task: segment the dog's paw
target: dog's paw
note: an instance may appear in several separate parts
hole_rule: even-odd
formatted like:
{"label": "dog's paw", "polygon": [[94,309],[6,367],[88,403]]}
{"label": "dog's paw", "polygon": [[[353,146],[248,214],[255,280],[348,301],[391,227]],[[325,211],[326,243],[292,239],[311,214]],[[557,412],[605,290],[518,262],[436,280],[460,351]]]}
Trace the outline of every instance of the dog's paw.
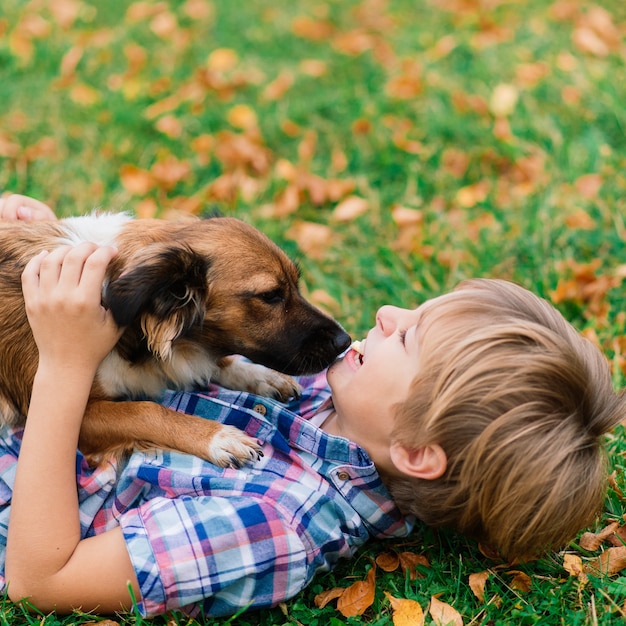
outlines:
{"label": "dog's paw", "polygon": [[296,398],[300,397],[302,390],[294,378],[258,364],[249,362],[242,359],[235,359],[231,358],[223,359],[221,368],[214,376],[213,380],[223,386],[265,396],[285,402],[290,398]]}
{"label": "dog's paw", "polygon": [[226,467],[239,468],[248,463],[252,463],[258,461],[263,455],[262,449],[257,440],[253,439],[237,428],[231,426],[223,425],[217,433],[212,437],[208,447],[207,460],[221,467]]}
{"label": "dog's paw", "polygon": [[263,376],[252,383],[256,387],[251,392],[285,402],[291,398],[300,398],[302,389],[295,379],[291,377],[266,368]]}

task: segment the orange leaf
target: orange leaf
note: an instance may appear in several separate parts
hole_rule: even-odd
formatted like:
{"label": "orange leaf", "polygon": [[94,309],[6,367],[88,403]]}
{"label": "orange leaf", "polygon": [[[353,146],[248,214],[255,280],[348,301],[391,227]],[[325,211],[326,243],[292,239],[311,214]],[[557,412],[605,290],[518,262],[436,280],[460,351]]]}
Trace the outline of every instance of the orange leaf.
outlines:
{"label": "orange leaf", "polygon": [[492,114],[496,117],[508,117],[513,113],[518,99],[518,93],[517,88],[509,84],[498,84],[495,88],[491,96],[489,104],[489,108]]}
{"label": "orange leaf", "polygon": [[329,38],[333,31],[333,25],[329,22],[320,20],[316,20],[307,16],[297,16],[292,23],[292,32],[297,36],[315,41],[317,41]]}
{"label": "orange leaf", "polygon": [[333,218],[340,222],[350,222],[368,211],[369,207],[368,201],[357,196],[350,196],[346,198],[336,206],[333,212]]}
{"label": "orange leaf", "polygon": [[408,599],[395,598],[385,591],[384,592],[392,607],[393,613],[392,618],[394,626],[422,626],[424,622],[424,616],[423,611],[420,605],[417,601]]}
{"label": "orange leaf", "polygon": [[363,614],[374,602],[375,594],[375,566],[371,567],[364,581],[359,581],[347,588],[339,598],[337,605],[337,609],[341,612],[344,617],[349,617]]}
{"label": "orange leaf", "polygon": [[281,99],[291,87],[294,81],[294,79],[291,73],[286,71],[284,71],[279,74],[277,78],[267,85],[263,91],[262,97],[266,100],[274,101]]}
{"label": "orange leaf", "polygon": [[120,171],[120,176],[122,184],[129,192],[135,195],[144,195],[150,191],[155,185],[155,181],[151,173],[145,170],[139,168],[131,164],[126,164],[121,166]]}
{"label": "orange leaf", "polygon": [[588,174],[580,177],[575,181],[575,188],[583,197],[590,200],[596,197],[603,183],[603,177],[599,174]]}
{"label": "orange leaf", "polygon": [[327,63],[321,60],[313,59],[303,59],[299,65],[299,69],[303,74],[314,77],[321,77],[327,73]]}
{"label": "orange leaf", "polygon": [[398,554],[394,552],[386,552],[377,556],[376,563],[383,571],[388,572],[392,572],[396,570],[399,566],[400,562]]}
{"label": "orange leaf", "polygon": [[615,533],[619,526],[619,522],[612,522],[598,533],[586,532],[582,534],[579,543],[582,548],[589,551],[594,551],[598,549],[602,543],[602,542]]}
{"label": "orange leaf", "polygon": [[207,66],[210,70],[218,72],[224,72],[233,68],[238,63],[238,56],[235,50],[227,48],[217,48],[211,52],[207,60]]}
{"label": "orange leaf", "polygon": [[513,579],[511,580],[510,587],[519,591],[525,592],[529,592],[531,588],[532,584],[531,578],[526,573],[516,570],[512,570],[506,573],[513,575]]}
{"label": "orange leaf", "polygon": [[456,198],[460,205],[465,208],[470,208],[485,200],[490,188],[490,183],[486,180],[482,180],[478,182],[461,188],[457,191]]}
{"label": "orange leaf", "polygon": [[99,102],[101,98],[100,92],[88,85],[81,83],[76,83],[71,89],[69,94],[71,99],[76,103],[80,105],[89,106]]}
{"label": "orange leaf", "polygon": [[463,620],[460,614],[450,605],[439,600],[436,596],[432,596],[428,610],[436,626],[463,626]]}
{"label": "orange leaf", "polygon": [[485,602],[485,586],[489,576],[489,571],[483,571],[479,572],[470,574],[469,579],[469,585],[471,589],[474,594],[481,602]]}
{"label": "orange leaf", "polygon": [[565,221],[566,225],[570,228],[584,230],[591,230],[595,228],[595,222],[587,212],[582,209],[578,209],[566,217]]}
{"label": "orange leaf", "polygon": [[423,221],[423,213],[419,210],[396,205],[392,210],[392,217],[395,223],[400,227],[420,225]]}
{"label": "orange leaf", "polygon": [[303,221],[296,221],[286,233],[287,237],[296,241],[301,250],[308,256],[315,259],[322,259],[327,249],[331,244],[333,240],[333,231],[326,225]]}
{"label": "orange leaf", "polygon": [[320,608],[324,608],[328,603],[337,598],[341,597],[346,590],[346,588],[335,587],[320,593],[315,596],[314,601],[316,607]]}
{"label": "orange leaf", "polygon": [[606,549],[597,559],[589,563],[588,567],[598,571],[609,576],[615,575],[626,567],[626,546],[619,546]]}
{"label": "orange leaf", "polygon": [[588,579],[587,575],[584,571],[584,567],[580,556],[574,554],[566,553],[564,556],[563,564],[563,568],[572,576],[578,577],[582,583],[586,583]]}
{"label": "orange leaf", "polygon": [[257,116],[254,110],[246,104],[238,104],[230,109],[227,114],[227,120],[234,127],[243,129],[252,128],[257,126]]}
{"label": "orange leaf", "polygon": [[412,552],[403,552],[399,554],[400,565],[405,576],[408,571],[410,580],[415,580],[418,575],[417,567],[420,566],[429,567],[430,564],[427,558],[423,555],[419,555]]}
{"label": "orange leaf", "polygon": [[157,130],[171,138],[175,139],[180,137],[183,129],[181,121],[173,115],[165,115],[156,122],[155,127]]}

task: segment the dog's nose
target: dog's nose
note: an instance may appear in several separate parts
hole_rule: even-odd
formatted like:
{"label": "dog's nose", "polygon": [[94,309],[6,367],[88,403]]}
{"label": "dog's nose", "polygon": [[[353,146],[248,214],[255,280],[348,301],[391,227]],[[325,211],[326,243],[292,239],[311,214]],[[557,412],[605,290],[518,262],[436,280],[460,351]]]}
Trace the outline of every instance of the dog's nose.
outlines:
{"label": "dog's nose", "polygon": [[351,337],[344,330],[340,330],[333,339],[333,344],[338,354],[342,352],[346,349],[351,345]]}

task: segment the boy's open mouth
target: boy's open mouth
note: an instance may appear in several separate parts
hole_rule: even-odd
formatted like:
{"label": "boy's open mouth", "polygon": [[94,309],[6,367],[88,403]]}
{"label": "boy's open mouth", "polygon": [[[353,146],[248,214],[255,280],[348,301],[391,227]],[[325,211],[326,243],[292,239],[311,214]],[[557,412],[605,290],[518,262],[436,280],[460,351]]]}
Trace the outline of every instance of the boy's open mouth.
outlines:
{"label": "boy's open mouth", "polygon": [[350,347],[358,354],[357,358],[360,364],[362,365],[364,361],[364,352],[365,340],[361,341],[354,341]]}

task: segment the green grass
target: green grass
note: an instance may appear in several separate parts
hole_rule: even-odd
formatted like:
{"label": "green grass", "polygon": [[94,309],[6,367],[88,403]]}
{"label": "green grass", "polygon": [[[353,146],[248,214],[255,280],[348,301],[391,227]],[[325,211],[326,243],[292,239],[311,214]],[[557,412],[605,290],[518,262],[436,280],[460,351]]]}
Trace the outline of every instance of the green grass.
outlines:
{"label": "green grass", "polygon": [[[60,214],[77,214],[99,207],[133,210],[210,207],[245,219],[264,230],[302,264],[305,291],[327,308],[358,338],[370,327],[377,307],[388,302],[412,306],[472,276],[507,277],[551,299],[580,330],[592,334],[613,364],[616,387],[624,384],[624,362],[617,339],[624,343],[625,292],[619,278],[601,291],[598,302],[557,298],[566,280],[582,283],[572,267],[597,263],[587,274],[598,285],[624,272],[626,127],[623,35],[615,44],[604,26],[595,38],[608,47],[592,53],[577,41],[593,32],[593,4],[568,2],[476,3],[490,8],[463,10],[471,3],[403,0],[305,2],[301,0],[134,3],[85,1],[45,3],[3,0],[0,16],[0,187],[50,201]],[[424,552],[432,562],[424,577],[409,583],[399,574],[378,574],[376,602],[362,618],[343,619],[332,606],[316,610],[313,595],[346,579],[362,580],[371,560],[386,546],[372,543],[357,559],[318,579],[312,587],[280,609],[236,617],[231,624],[391,624],[390,609],[382,590],[426,604],[433,593],[455,606],[467,624],[619,624],[626,599],[626,578],[593,579],[584,587],[567,577],[559,554],[521,567],[533,580],[530,593],[512,590],[506,570],[494,570],[482,604],[468,587],[468,575],[494,566],[471,543],[453,534],[419,529],[411,539],[412,549]],[[317,190],[329,191],[329,181],[352,182],[352,190],[318,200],[301,186],[291,211],[277,216],[274,206],[291,183],[284,177],[285,162],[316,178]],[[237,104],[249,107],[258,120],[249,160],[223,155],[224,132],[246,135],[232,113]],[[159,164],[173,161],[187,172],[177,180],[148,184],[140,194],[129,189],[122,174],[129,165],[157,175]],[[490,102],[498,84],[514,85],[518,98],[506,117],[510,132],[495,132]],[[300,222],[329,226],[332,237],[317,255],[305,252],[292,229]],[[421,212],[421,225],[408,245],[397,247],[407,234],[393,218],[396,205]],[[335,205],[351,193],[367,201],[367,212],[345,222],[334,218]],[[43,619],[5,601],[0,612],[0,624],[40,624]],[[619,35],[626,25],[626,10],[622,0],[603,0],[602,5]],[[611,462],[625,491],[623,436],[610,439]],[[611,490],[599,525],[626,513],[626,504]],[[194,624],[180,615],[160,619],[116,618],[123,624]],[[218,72],[214,50],[234,50],[234,66]],[[83,624],[93,617],[45,617],[45,624]],[[288,75],[292,85],[268,99],[268,85]],[[172,96],[179,99],[158,116],[149,108]],[[238,177],[226,193],[213,182],[222,175]],[[594,174],[601,185],[594,191],[584,183]],[[195,7],[208,9],[205,15],[189,17]],[[196,140],[206,135],[210,144],[203,150]],[[314,132],[314,150],[304,150]],[[51,13],[49,5],[71,11]],[[76,8],[72,23],[63,20]]]}

